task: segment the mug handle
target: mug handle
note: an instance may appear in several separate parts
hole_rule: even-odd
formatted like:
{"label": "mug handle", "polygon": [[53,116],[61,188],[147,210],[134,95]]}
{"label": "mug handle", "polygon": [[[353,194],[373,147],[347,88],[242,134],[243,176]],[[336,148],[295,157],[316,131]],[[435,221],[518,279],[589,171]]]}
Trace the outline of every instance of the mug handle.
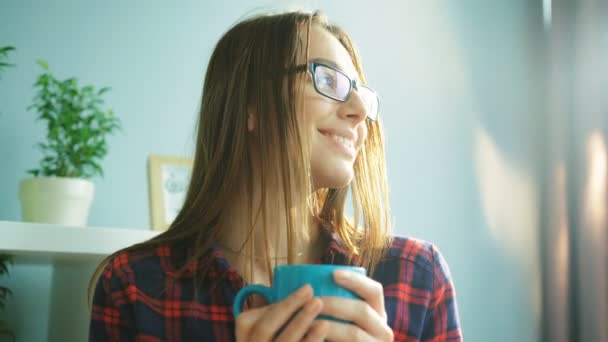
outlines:
{"label": "mug handle", "polygon": [[234,301],[233,306],[233,313],[236,318],[242,311],[242,306],[245,300],[249,295],[253,294],[257,294],[261,295],[270,303],[274,302],[274,292],[272,288],[266,286],[254,284],[253,285],[249,285],[241,289],[237,294]]}

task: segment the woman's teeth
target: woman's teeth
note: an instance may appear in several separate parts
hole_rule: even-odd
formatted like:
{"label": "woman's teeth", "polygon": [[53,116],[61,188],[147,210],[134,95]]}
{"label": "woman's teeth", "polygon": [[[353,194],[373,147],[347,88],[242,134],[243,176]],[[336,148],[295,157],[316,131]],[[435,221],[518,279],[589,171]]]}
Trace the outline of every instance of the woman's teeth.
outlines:
{"label": "woman's teeth", "polygon": [[354,145],[352,141],[351,140],[341,136],[330,134],[329,136],[338,142],[347,147],[353,149],[354,147]]}

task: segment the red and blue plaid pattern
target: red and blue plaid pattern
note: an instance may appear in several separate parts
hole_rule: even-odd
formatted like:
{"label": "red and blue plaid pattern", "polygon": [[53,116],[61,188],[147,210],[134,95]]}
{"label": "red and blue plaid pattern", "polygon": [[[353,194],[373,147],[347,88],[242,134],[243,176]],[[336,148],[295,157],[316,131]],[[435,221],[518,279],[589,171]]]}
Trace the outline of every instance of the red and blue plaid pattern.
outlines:
{"label": "red and blue plaid pattern", "polygon": [[[197,269],[204,274],[196,301],[194,294],[194,279],[188,271],[177,278],[175,267],[185,260],[187,248],[158,247],[154,251],[123,253],[119,254],[105,267],[95,289],[90,324],[90,341],[137,341],[141,342],[172,341],[234,341],[234,318],[232,314],[232,304],[237,292],[244,285],[241,277],[227,262],[217,248],[205,258],[195,265],[188,265],[190,271]],[[431,244],[419,240],[396,237],[372,277],[383,285],[388,322],[394,331],[395,341],[457,342],[462,339],[455,294],[447,264],[437,249]],[[327,234],[330,239],[328,247],[319,263],[325,264],[346,264],[347,255],[336,238]]]}

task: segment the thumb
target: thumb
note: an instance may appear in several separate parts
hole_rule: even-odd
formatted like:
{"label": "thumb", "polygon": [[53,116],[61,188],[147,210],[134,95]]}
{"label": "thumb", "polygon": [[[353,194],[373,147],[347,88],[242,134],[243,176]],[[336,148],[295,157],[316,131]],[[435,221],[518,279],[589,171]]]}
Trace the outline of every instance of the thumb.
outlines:
{"label": "thumb", "polygon": [[269,306],[262,306],[264,307],[252,308],[247,309],[236,317],[236,329],[235,333],[237,341],[246,341],[252,329],[263,316],[269,309]]}

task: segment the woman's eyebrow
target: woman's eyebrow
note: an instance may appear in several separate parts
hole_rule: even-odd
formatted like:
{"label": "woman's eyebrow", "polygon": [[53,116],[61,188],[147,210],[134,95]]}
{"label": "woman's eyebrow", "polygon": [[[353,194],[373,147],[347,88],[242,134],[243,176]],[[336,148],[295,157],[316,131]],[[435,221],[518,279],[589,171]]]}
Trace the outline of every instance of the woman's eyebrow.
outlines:
{"label": "woman's eyebrow", "polygon": [[[347,74],[348,75],[346,68],[343,67],[339,65],[335,62],[331,60],[318,57],[320,58],[314,58],[310,60],[313,62],[317,62],[325,64],[335,68]],[[352,78],[350,79],[355,79],[358,83],[359,81],[358,74],[357,76],[356,74],[352,76],[350,75],[348,76]]]}
{"label": "woman's eyebrow", "polygon": [[342,71],[344,71],[344,68],[343,68],[335,62],[331,60],[323,58],[313,58],[312,61],[315,62],[319,62],[333,67],[338,69]]}

